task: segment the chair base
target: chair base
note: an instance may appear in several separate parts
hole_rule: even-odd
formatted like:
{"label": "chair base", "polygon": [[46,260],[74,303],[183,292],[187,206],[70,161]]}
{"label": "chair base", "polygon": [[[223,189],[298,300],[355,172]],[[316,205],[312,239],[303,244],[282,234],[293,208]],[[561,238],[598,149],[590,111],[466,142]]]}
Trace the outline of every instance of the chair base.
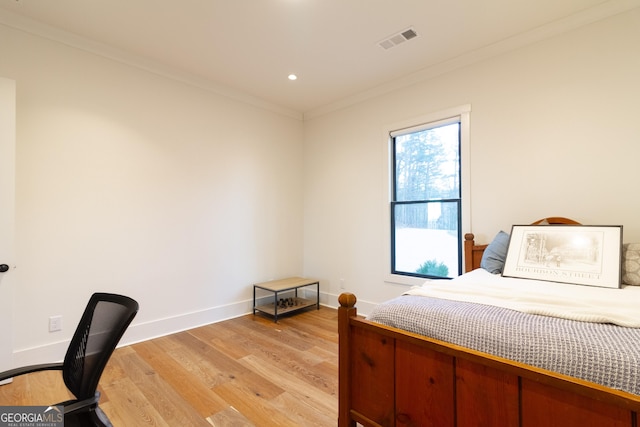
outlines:
{"label": "chair base", "polygon": [[109,419],[99,407],[85,412],[66,414],[65,416],[64,423],[65,427],[113,427]]}

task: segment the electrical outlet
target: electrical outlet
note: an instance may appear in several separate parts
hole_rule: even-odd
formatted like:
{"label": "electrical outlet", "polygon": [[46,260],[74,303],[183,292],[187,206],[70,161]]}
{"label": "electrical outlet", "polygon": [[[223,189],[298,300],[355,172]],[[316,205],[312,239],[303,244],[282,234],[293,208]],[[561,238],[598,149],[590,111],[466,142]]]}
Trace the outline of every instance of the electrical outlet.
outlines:
{"label": "electrical outlet", "polygon": [[49,332],[61,331],[62,329],[62,316],[60,315],[56,315],[58,316],[53,316],[49,317]]}
{"label": "electrical outlet", "polygon": [[344,278],[341,278],[340,281],[340,289],[345,289],[345,282]]}

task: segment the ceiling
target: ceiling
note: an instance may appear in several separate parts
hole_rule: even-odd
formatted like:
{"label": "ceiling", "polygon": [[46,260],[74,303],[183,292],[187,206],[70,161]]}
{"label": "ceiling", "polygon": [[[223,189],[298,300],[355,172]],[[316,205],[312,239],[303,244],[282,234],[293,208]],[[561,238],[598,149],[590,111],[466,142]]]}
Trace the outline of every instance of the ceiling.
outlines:
{"label": "ceiling", "polygon": [[[478,60],[638,6],[640,0],[446,0],[69,0],[0,0],[0,23],[63,41],[69,44],[200,85],[228,95],[251,100],[296,115],[313,114]],[[378,42],[408,28],[413,28],[418,36],[385,51]],[[290,81],[286,76],[296,73],[298,80]]]}

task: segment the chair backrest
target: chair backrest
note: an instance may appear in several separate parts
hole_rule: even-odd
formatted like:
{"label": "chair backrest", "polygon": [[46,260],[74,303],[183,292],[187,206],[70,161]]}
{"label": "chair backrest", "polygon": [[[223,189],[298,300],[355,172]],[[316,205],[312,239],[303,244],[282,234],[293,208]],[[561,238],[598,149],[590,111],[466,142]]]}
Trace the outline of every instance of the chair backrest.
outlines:
{"label": "chair backrest", "polygon": [[79,399],[86,399],[94,396],[102,373],[110,357],[127,328],[137,313],[139,307],[136,301],[126,296],[104,293],[96,293],[91,296],[68,348],[64,361],[62,375],[67,388]]}

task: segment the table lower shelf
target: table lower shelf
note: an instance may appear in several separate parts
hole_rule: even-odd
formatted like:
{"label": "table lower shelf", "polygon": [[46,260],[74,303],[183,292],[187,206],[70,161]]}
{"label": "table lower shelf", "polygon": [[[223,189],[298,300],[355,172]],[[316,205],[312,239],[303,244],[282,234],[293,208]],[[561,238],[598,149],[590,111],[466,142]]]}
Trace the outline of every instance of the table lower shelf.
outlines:
{"label": "table lower shelf", "polygon": [[255,307],[255,310],[268,314],[272,316],[280,316],[280,315],[304,309],[305,308],[317,306],[317,301],[298,297],[292,298],[282,298],[281,301],[284,301],[284,304],[278,303],[277,312],[276,311],[276,304],[274,303],[266,304]]}

